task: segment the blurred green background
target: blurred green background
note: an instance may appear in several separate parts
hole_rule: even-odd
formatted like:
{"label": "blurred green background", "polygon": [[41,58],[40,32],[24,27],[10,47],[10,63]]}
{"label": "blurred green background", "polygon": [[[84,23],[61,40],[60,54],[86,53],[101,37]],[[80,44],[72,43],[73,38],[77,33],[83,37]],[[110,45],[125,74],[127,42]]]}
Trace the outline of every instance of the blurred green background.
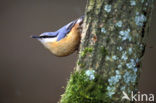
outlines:
{"label": "blurred green background", "polygon": [[[75,64],[77,57],[77,52],[67,57],[61,57],[63,58],[53,56],[50,52],[43,47],[38,41],[30,38],[30,35],[37,35],[43,32],[54,31],[58,29],[69,22],[83,15],[85,9],[86,1],[87,0],[27,0],[0,0],[0,31],[1,35],[0,40],[0,103],[56,103],[60,99],[60,95],[64,92],[63,86],[66,86],[66,82]],[[150,34],[148,38],[147,46],[143,60],[143,64],[139,87],[141,92],[148,93],[156,93],[156,74],[155,76],[156,70],[156,28],[156,8],[153,13],[152,22],[150,30]]]}

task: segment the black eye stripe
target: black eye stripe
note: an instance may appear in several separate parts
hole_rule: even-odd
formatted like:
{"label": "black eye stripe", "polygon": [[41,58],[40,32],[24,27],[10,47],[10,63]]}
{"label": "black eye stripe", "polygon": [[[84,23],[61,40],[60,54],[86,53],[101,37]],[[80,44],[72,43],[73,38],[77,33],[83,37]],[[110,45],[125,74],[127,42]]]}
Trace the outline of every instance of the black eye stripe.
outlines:
{"label": "black eye stripe", "polygon": [[57,36],[34,36],[36,35],[30,37],[35,38],[53,38]]}
{"label": "black eye stripe", "polygon": [[40,36],[40,38],[53,38],[57,36],[55,36]]}

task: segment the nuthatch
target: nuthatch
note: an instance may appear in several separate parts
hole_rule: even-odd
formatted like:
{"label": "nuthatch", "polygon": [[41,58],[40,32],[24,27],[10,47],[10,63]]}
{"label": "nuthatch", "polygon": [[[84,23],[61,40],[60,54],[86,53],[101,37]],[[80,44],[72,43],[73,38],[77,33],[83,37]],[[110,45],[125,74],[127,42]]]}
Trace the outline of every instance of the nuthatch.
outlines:
{"label": "nuthatch", "polygon": [[75,20],[64,26],[58,30],[54,32],[45,32],[41,34],[38,36],[32,36],[32,38],[36,38],[37,39],[48,49],[56,56],[66,56],[72,53],[76,50],[77,50],[80,42],[82,29],[82,25],[84,17],[84,16],[81,17]]}

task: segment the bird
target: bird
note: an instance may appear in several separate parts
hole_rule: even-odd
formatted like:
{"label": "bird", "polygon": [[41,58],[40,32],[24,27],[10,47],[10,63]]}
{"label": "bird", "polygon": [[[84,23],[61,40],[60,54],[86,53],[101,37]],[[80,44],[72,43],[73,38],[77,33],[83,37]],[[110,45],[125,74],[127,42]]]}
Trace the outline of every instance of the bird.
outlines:
{"label": "bird", "polygon": [[82,31],[82,25],[84,20],[84,16],[81,16],[81,17],[67,24],[56,31],[54,32],[44,32],[39,35],[40,36],[35,35],[31,36],[31,37],[36,39],[40,41],[44,46],[45,47],[54,55],[60,57],[62,57],[67,56],[71,54],[75,51],[78,50],[79,45],[80,43]]}

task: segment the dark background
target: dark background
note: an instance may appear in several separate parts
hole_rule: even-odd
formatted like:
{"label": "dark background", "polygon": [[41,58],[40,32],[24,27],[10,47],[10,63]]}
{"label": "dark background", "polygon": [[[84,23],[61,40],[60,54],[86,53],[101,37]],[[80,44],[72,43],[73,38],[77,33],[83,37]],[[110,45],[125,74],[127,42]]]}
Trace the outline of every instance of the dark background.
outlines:
{"label": "dark background", "polygon": [[[66,85],[67,78],[69,78],[70,73],[75,65],[76,58],[77,54],[75,53],[67,57],[58,58],[54,56],[47,50],[36,40],[29,38],[29,36],[35,34],[39,34],[46,31],[54,31],[58,29],[69,22],[83,15],[85,9],[86,1],[87,0],[27,0],[0,0],[0,62],[0,103],[56,103],[60,99],[60,95],[65,91],[62,87]],[[150,31],[147,48],[143,60],[143,64],[139,87],[142,92],[147,93],[155,93],[156,91],[156,57],[156,28],[156,8],[153,13],[152,21],[152,25]],[[149,48],[152,46],[154,48]]]}

